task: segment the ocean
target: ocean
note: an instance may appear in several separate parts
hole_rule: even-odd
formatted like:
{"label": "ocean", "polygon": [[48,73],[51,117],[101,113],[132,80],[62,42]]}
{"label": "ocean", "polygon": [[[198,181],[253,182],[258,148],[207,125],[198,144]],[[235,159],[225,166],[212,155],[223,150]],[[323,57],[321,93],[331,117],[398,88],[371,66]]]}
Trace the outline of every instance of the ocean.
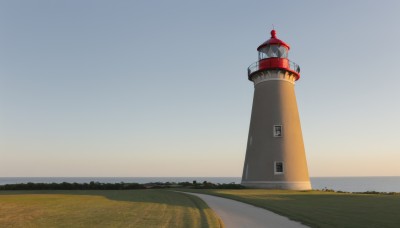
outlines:
{"label": "ocean", "polygon": [[[91,181],[106,183],[117,183],[121,182],[130,183],[170,182],[183,182],[187,181],[190,182],[194,181],[201,182],[206,181],[214,183],[240,183],[241,179],[240,177],[0,177],[0,185],[9,184],[34,182],[32,183],[50,183],[54,182],[57,183],[66,182],[87,183]],[[400,192],[400,176],[394,176],[390,177],[310,177],[313,189],[330,189],[338,191],[357,192],[373,191],[384,192]]]}

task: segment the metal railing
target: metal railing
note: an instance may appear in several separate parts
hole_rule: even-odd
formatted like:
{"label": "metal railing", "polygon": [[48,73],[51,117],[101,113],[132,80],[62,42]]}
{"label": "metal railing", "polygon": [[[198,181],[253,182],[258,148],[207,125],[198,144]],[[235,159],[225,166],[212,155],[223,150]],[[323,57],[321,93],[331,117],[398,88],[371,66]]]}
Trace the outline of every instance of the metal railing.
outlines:
{"label": "metal railing", "polygon": [[[255,62],[248,67],[248,75],[250,75],[255,72],[261,69],[258,67],[260,66],[260,62],[267,59],[267,58],[265,59],[260,59],[260,60]],[[289,69],[295,72],[300,73],[300,66],[294,62],[287,60],[288,61],[288,65]]]}

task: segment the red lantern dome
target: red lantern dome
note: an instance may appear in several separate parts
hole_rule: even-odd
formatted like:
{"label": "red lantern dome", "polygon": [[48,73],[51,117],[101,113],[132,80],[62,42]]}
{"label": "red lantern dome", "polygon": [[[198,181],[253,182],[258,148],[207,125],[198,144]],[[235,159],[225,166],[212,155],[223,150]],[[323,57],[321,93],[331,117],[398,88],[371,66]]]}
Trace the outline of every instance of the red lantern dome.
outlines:
{"label": "red lantern dome", "polygon": [[287,47],[288,50],[290,50],[290,46],[288,44],[281,40],[276,37],[276,32],[277,31],[273,30],[271,32],[271,38],[262,44],[257,48],[258,51],[268,45],[278,45]]}

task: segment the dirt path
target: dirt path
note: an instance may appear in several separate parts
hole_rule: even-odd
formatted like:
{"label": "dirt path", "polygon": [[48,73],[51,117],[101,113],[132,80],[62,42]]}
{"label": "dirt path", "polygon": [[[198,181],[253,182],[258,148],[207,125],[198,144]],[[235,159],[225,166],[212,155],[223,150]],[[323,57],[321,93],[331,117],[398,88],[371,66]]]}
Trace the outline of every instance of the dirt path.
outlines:
{"label": "dirt path", "polygon": [[200,198],[208,204],[210,208],[214,210],[222,220],[227,228],[256,228],[260,227],[265,228],[287,228],[308,227],[303,225],[298,222],[292,221],[287,218],[264,209],[240,202],[229,199],[208,195],[195,193],[191,193],[183,192],[186,194],[191,194],[196,196]]}

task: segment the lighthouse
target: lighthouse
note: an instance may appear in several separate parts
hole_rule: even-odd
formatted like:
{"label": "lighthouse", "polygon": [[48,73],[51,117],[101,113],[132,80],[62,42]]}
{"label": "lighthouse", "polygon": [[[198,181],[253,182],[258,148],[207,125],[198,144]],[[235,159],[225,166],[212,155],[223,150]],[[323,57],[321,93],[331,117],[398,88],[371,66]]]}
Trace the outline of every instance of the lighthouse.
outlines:
{"label": "lighthouse", "polygon": [[248,79],[254,83],[254,93],[252,110],[247,145],[246,155],[243,170],[242,181],[242,185],[257,188],[303,190],[307,190],[311,189],[299,115],[298,110],[295,93],[295,82],[300,79],[300,66],[288,59],[288,55],[290,48],[288,44],[277,38],[275,30],[272,30],[270,39],[263,43],[257,48],[258,54],[258,61],[250,65],[248,69]]}

